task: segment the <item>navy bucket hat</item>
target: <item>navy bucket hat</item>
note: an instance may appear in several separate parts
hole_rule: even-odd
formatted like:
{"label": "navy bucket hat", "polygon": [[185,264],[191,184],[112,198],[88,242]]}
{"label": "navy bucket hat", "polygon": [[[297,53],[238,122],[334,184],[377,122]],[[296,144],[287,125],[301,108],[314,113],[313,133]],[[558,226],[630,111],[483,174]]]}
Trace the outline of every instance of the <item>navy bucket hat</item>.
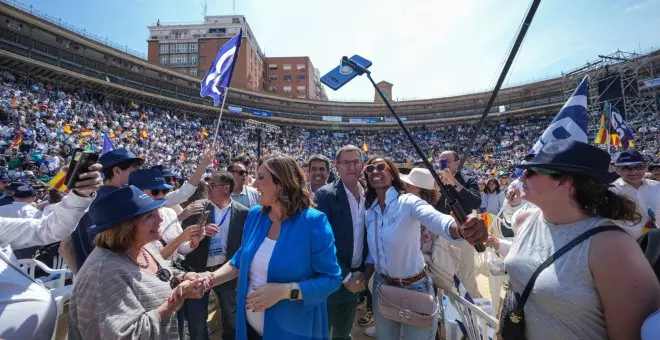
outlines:
{"label": "navy bucket hat", "polygon": [[127,219],[147,213],[160,207],[166,202],[163,200],[153,200],[146,194],[135,186],[129,185],[114,191],[94,203],[89,210],[89,214],[94,224],[89,230],[96,234],[105,231]]}
{"label": "navy bucket hat", "polygon": [[129,185],[133,185],[142,190],[154,190],[171,189],[174,187],[165,181],[164,175],[158,170],[152,168],[150,169],[143,169],[137,170],[133,172],[129,175]]}

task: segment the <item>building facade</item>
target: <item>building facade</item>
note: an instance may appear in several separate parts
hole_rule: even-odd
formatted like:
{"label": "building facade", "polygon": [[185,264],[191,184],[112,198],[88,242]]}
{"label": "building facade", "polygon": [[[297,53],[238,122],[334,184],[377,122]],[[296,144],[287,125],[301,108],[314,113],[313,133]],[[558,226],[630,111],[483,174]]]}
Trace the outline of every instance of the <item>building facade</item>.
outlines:
{"label": "building facade", "polygon": [[208,70],[221,46],[243,29],[242,47],[239,53],[232,79],[232,87],[256,91],[264,91],[264,56],[244,16],[236,15],[229,16],[205,16],[204,22],[200,24],[157,24],[149,27],[148,50],[148,61],[154,64],[161,65],[191,76],[202,77]]}
{"label": "building facade", "polygon": [[314,67],[309,57],[267,57],[264,62],[266,69],[266,84],[265,91],[286,97],[304,99],[323,100],[327,100],[327,96],[320,82],[318,71]]}

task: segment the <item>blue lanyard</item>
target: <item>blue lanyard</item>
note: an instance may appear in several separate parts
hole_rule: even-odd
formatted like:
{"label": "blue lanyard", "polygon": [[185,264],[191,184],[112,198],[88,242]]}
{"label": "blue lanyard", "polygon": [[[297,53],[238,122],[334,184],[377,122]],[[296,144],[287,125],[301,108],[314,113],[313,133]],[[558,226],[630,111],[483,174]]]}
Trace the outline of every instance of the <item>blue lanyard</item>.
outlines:
{"label": "blue lanyard", "polygon": [[225,221],[227,217],[231,211],[232,209],[231,205],[230,205],[228,210],[225,213],[221,219],[220,224],[219,222],[218,227],[221,227]]}

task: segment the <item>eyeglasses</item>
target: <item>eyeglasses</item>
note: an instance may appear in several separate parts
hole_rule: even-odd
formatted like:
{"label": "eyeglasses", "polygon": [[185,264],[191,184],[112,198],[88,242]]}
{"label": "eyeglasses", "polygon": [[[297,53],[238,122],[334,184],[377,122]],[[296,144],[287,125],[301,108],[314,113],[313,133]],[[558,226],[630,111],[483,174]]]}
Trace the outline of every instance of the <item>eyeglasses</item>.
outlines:
{"label": "eyeglasses", "polygon": [[353,165],[355,167],[359,167],[362,162],[360,159],[356,159],[351,161],[345,160],[341,161],[338,163],[344,167],[348,167],[351,165]]}
{"label": "eyeglasses", "polygon": [[240,170],[238,171],[230,171],[231,173],[235,173],[240,175],[241,176],[246,176],[248,172],[244,170]]}
{"label": "eyeglasses", "polygon": [[385,169],[389,169],[389,165],[387,163],[383,162],[378,162],[378,163],[367,165],[365,171],[369,174],[374,172],[375,171],[381,172],[385,170]]}
{"label": "eyeglasses", "polygon": [[170,189],[152,189],[150,190],[153,196],[157,196],[161,193],[165,195],[166,195],[172,190]]}
{"label": "eyeglasses", "polygon": [[230,184],[224,183],[210,183],[209,185],[211,189],[214,189],[216,187],[225,186]]}
{"label": "eyeglasses", "polygon": [[541,168],[537,168],[533,167],[534,168],[529,168],[524,171],[524,175],[526,178],[530,178],[538,174],[552,175],[561,173],[561,172],[554,170]]}
{"label": "eyeglasses", "polygon": [[638,164],[640,165],[628,166],[622,166],[618,168],[622,170],[623,171],[628,172],[639,171],[644,170],[645,166],[644,164]]}

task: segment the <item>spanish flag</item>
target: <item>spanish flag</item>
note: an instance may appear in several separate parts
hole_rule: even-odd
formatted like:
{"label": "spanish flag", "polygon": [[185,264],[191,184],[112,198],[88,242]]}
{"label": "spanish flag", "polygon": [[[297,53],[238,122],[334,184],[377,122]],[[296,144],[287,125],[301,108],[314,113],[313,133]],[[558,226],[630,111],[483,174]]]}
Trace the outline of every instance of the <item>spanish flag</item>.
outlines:
{"label": "spanish flag", "polygon": [[48,183],[49,187],[50,187],[57,190],[61,192],[65,192],[69,191],[65,184],[66,173],[59,171]]}
{"label": "spanish flag", "polygon": [[66,124],[62,129],[65,134],[70,135],[73,133],[71,129],[70,125]]}
{"label": "spanish flag", "polygon": [[81,135],[87,137],[92,135],[92,130],[86,129],[88,130],[85,130],[81,131]]}
{"label": "spanish flag", "polygon": [[481,213],[480,215],[479,213],[479,218],[483,220],[485,225],[487,226],[489,233],[493,234],[492,233],[492,227],[491,225],[494,219],[493,220],[493,215],[489,213]]}
{"label": "spanish flag", "polygon": [[207,128],[202,127],[202,134],[204,137],[208,137],[209,135],[209,134],[206,129]]}
{"label": "spanish flag", "polygon": [[364,142],[362,148],[363,152],[368,153],[369,149],[368,145],[365,143]]}
{"label": "spanish flag", "polygon": [[110,132],[109,136],[107,136],[111,139],[114,139],[116,136],[114,132]]}
{"label": "spanish flag", "polygon": [[143,138],[147,138],[148,136],[148,134],[146,130],[142,130],[141,135]]}
{"label": "spanish flag", "polygon": [[595,142],[597,144],[607,144],[618,147],[622,146],[621,140],[616,130],[612,128],[611,120],[611,107],[609,103],[605,102],[601,119],[599,130],[596,137]]}

